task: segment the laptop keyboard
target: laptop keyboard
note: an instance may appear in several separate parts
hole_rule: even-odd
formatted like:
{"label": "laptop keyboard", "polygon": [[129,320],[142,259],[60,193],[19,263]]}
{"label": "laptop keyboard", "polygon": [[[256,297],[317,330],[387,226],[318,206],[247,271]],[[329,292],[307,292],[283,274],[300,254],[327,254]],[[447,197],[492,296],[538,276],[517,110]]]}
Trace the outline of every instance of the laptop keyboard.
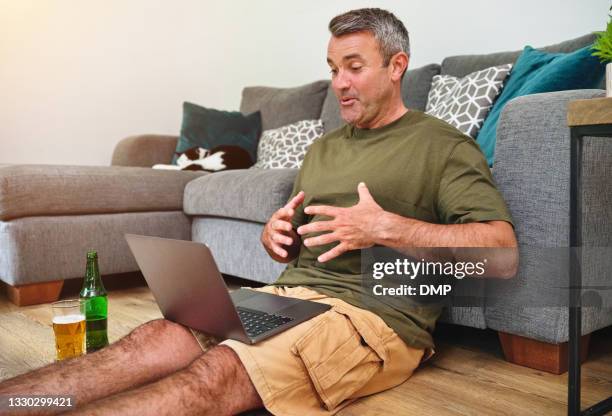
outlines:
{"label": "laptop keyboard", "polygon": [[242,322],[248,336],[253,337],[257,336],[293,320],[293,318],[274,314],[270,314],[240,307],[237,307],[238,312],[241,322]]}

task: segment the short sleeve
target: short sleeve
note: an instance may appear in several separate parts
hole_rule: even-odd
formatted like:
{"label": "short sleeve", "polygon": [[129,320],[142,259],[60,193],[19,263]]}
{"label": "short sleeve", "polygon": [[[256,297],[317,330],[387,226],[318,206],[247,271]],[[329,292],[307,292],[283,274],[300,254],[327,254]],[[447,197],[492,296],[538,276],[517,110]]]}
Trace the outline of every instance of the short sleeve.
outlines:
{"label": "short sleeve", "polygon": [[437,210],[440,221],[445,224],[454,224],[500,220],[508,222],[513,225],[511,217],[504,200],[494,183],[485,158],[475,141],[470,139],[457,144],[449,156],[442,172],[437,197]]}

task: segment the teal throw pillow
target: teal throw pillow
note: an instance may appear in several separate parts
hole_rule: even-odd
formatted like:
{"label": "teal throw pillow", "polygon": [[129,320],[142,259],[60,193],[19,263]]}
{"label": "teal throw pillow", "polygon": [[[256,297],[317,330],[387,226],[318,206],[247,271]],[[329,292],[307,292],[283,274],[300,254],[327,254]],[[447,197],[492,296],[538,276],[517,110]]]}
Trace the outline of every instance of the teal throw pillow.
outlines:
{"label": "teal throw pillow", "polygon": [[[189,102],[183,102],[183,117],[180,136],[178,140],[175,152],[180,153],[194,147],[200,147],[209,150],[221,145],[232,145],[241,147],[249,153],[253,163],[257,160],[256,153],[259,139],[262,129],[261,115],[259,111],[246,115],[239,112],[222,111],[203,107]],[[176,165],[177,155],[175,154],[171,163]]]}
{"label": "teal throw pillow", "polygon": [[605,68],[596,57],[592,56],[591,46],[584,47],[571,53],[548,53],[526,46],[514,65],[500,95],[491,109],[476,139],[487,159],[489,166],[493,166],[497,124],[502,111],[507,103],[514,98],[530,94],[569,90],[598,88],[604,76]]}

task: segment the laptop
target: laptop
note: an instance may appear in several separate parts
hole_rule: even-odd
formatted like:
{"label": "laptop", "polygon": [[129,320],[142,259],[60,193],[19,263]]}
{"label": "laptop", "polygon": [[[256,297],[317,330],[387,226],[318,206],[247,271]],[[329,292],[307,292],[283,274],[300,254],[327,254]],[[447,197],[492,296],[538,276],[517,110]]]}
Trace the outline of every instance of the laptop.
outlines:
{"label": "laptop", "polygon": [[224,339],[233,339],[249,344],[254,344],[299,324],[329,309],[329,305],[303,300],[269,294],[243,288],[230,293],[216,264],[209,248],[204,244],[196,242],[130,234],[124,234],[128,244],[163,315],[167,319]]}

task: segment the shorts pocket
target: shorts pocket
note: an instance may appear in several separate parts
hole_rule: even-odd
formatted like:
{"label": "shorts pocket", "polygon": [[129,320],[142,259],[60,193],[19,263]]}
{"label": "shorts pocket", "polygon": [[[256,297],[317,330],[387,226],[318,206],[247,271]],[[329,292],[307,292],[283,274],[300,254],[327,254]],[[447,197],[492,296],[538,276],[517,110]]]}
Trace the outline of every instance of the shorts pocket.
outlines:
{"label": "shorts pocket", "polygon": [[365,385],[382,367],[386,358],[386,352],[380,338],[367,327],[367,323],[346,311],[336,307],[321,316],[317,323],[293,344],[291,351],[301,359],[316,390],[326,409],[331,410]]}

